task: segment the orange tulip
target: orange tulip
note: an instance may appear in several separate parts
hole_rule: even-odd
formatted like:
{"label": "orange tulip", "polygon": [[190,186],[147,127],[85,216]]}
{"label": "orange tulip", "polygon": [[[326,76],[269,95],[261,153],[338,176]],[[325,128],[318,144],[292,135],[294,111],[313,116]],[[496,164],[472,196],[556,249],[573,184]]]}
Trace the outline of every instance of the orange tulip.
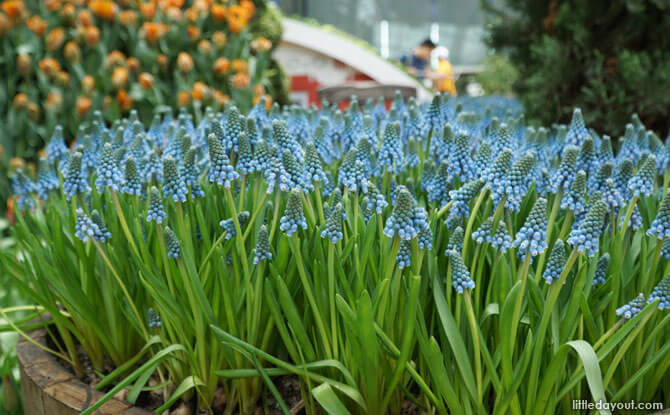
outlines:
{"label": "orange tulip", "polygon": [[110,52],[106,58],[104,65],[105,68],[108,69],[117,66],[124,66],[126,57],[121,51],[115,50]]}
{"label": "orange tulip", "polygon": [[86,42],[89,47],[94,47],[99,41],[100,36],[100,32],[98,28],[95,26],[88,26],[85,30],[84,37]]}
{"label": "orange tulip", "polygon": [[35,15],[36,16],[32,16],[26,20],[26,26],[34,33],[38,36],[43,36],[48,26],[47,22],[39,16]]}
{"label": "orange tulip", "polygon": [[69,41],[64,48],[64,55],[66,59],[70,62],[79,62],[81,59],[81,54],[79,46],[73,41]]}
{"label": "orange tulip", "polygon": [[227,58],[221,57],[214,62],[213,69],[216,75],[222,75],[227,73],[230,67],[230,63]]}
{"label": "orange tulip", "polygon": [[40,113],[40,109],[38,105],[37,104],[33,102],[29,102],[27,105],[28,114],[30,119],[33,121],[38,121]]}
{"label": "orange tulip", "polygon": [[226,34],[220,31],[216,31],[212,36],[212,41],[217,48],[221,49],[225,46],[227,42],[227,38]]}
{"label": "orange tulip", "polygon": [[118,10],[118,6],[112,1],[108,0],[91,0],[89,3],[89,7],[93,12],[93,13],[102,18],[108,20],[114,20]]}
{"label": "orange tulip", "polygon": [[69,86],[70,80],[70,76],[68,72],[64,71],[61,71],[56,74],[56,80],[61,86],[65,87]]}
{"label": "orange tulip", "polygon": [[153,19],[156,10],[155,5],[153,2],[144,2],[139,5],[139,7],[140,11],[144,17],[144,18],[149,20]]}
{"label": "orange tulip", "polygon": [[60,65],[58,61],[52,58],[43,58],[38,64],[39,69],[46,75],[51,78],[56,76],[56,75],[60,70]]}
{"label": "orange tulip", "polygon": [[147,90],[148,90],[152,89],[154,84],[154,79],[153,77],[150,73],[144,72],[139,75],[139,76],[138,80],[141,87]]}
{"label": "orange tulip", "polygon": [[129,96],[125,90],[120,90],[117,94],[116,98],[119,106],[122,111],[126,112],[130,110],[131,109],[134,102],[133,98]]}
{"label": "orange tulip", "polygon": [[125,87],[128,81],[128,71],[125,67],[119,66],[112,71],[111,80],[112,84],[115,89],[121,89]]}
{"label": "orange tulip", "polygon": [[150,44],[154,44],[164,36],[168,31],[168,26],[161,22],[157,23],[151,22],[145,22],[142,26],[142,32],[145,38]]}
{"label": "orange tulip", "polygon": [[184,74],[189,73],[193,68],[193,64],[194,66],[193,60],[189,54],[185,52],[181,52],[178,54],[177,61],[177,66],[180,71]]}
{"label": "orange tulip", "polygon": [[82,26],[86,27],[90,26],[94,24],[94,20],[92,15],[90,11],[86,9],[82,9],[78,14],[77,19],[77,23]]}
{"label": "orange tulip", "polygon": [[12,101],[17,108],[22,109],[26,108],[27,104],[29,103],[29,99],[27,95],[24,93],[17,93]]}
{"label": "orange tulip", "polygon": [[193,42],[199,40],[200,36],[200,30],[195,26],[191,25],[187,27],[187,33],[189,37],[189,39]]}
{"label": "orange tulip", "polygon": [[3,13],[0,13],[0,36],[2,36],[10,32],[11,28],[12,28],[12,24],[8,17]]}
{"label": "orange tulip", "polygon": [[166,55],[164,54],[159,54],[157,57],[157,61],[160,67],[163,71],[166,71],[168,66],[168,59]]}
{"label": "orange tulip", "polygon": [[86,75],[82,78],[81,83],[81,85],[82,89],[85,94],[90,95],[94,90],[95,86],[95,82],[94,78],[90,75]]}
{"label": "orange tulip", "polygon": [[220,21],[225,19],[226,17],[226,13],[227,11],[225,6],[220,4],[212,4],[210,12],[213,18]]}
{"label": "orange tulip", "polygon": [[211,52],[212,48],[211,42],[205,39],[202,39],[198,44],[198,49],[201,53],[205,54],[209,54]]}
{"label": "orange tulip", "polygon": [[238,89],[243,89],[248,87],[250,83],[250,80],[249,76],[245,73],[239,72],[234,75],[233,80],[233,86]]}
{"label": "orange tulip", "polygon": [[44,3],[46,7],[49,11],[56,11],[60,9],[61,7],[61,1],[59,0],[44,0]]}
{"label": "orange tulip", "polygon": [[64,28],[58,27],[53,29],[48,33],[45,41],[46,47],[48,51],[54,51],[60,48],[63,44],[65,40],[65,33]]}
{"label": "orange tulip", "polygon": [[266,38],[261,36],[251,42],[251,47],[255,50],[261,52],[265,52],[271,49],[272,47],[272,42]]}
{"label": "orange tulip", "polygon": [[211,94],[208,87],[204,83],[200,82],[195,82],[192,89],[191,94],[194,101],[200,101],[207,100]]}
{"label": "orange tulip", "polygon": [[21,16],[25,11],[25,6],[23,0],[6,0],[2,2],[1,8],[4,12],[10,19],[15,20]]}
{"label": "orange tulip", "polygon": [[120,21],[122,25],[127,26],[135,26],[137,22],[137,14],[135,11],[131,10],[125,10],[120,13]]}
{"label": "orange tulip", "polygon": [[17,67],[20,74],[25,76],[29,71],[30,69],[31,59],[29,55],[25,54],[19,54],[17,58]]}
{"label": "orange tulip", "polygon": [[61,14],[66,24],[70,25],[74,22],[76,15],[77,10],[75,6],[74,5],[70,3],[66,3],[62,8],[61,10]]}
{"label": "orange tulip", "polygon": [[126,61],[126,65],[129,70],[134,73],[135,73],[139,70],[140,64],[139,60],[135,57],[128,57]]}
{"label": "orange tulip", "polygon": [[254,1],[246,0],[242,0],[240,3],[240,7],[244,10],[247,20],[252,18],[255,13],[256,9],[256,8],[253,2]]}
{"label": "orange tulip", "polygon": [[61,93],[55,91],[51,91],[48,95],[46,101],[44,105],[47,110],[54,112],[59,112],[62,108],[63,98]]}
{"label": "orange tulip", "polygon": [[230,97],[227,95],[216,89],[213,93],[213,97],[214,99],[220,107],[224,107],[226,103],[230,100]]}
{"label": "orange tulip", "polygon": [[187,107],[190,101],[190,96],[189,92],[185,91],[180,91],[178,94],[178,106],[181,107]]}
{"label": "orange tulip", "polygon": [[248,70],[248,64],[245,60],[239,59],[234,59],[231,64],[232,70],[237,73],[241,72],[246,73]]}
{"label": "orange tulip", "polygon": [[75,104],[76,110],[77,115],[81,118],[85,117],[92,105],[92,103],[91,99],[85,96],[79,96],[77,99]]}

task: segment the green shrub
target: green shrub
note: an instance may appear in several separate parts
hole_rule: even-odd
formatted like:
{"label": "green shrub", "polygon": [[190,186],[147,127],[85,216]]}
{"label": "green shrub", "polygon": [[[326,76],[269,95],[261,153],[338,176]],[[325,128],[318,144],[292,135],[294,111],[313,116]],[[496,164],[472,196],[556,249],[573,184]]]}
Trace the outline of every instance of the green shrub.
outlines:
{"label": "green shrub", "polygon": [[570,1],[561,2],[546,0],[506,1],[505,8],[497,8],[488,0],[483,0],[483,6],[492,15],[488,42],[491,47],[507,53],[521,75],[513,86],[521,97],[529,117],[542,122],[568,121],[574,107],[582,107],[588,115],[585,121],[592,127],[612,135],[622,135],[631,113],[638,113],[644,124],[664,135],[670,125],[668,114],[670,101],[670,2],[661,0]]}

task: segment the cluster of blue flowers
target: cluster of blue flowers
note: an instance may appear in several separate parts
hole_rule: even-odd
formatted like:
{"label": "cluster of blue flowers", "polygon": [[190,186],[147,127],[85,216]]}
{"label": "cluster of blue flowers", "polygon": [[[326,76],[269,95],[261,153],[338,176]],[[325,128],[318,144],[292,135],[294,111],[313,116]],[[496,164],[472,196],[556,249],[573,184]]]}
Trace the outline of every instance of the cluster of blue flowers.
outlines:
{"label": "cluster of blue flowers", "polygon": [[[175,213],[173,202],[186,203],[214,194],[219,198],[219,185],[241,195],[253,184],[260,184],[267,193],[279,192],[275,211],[284,213],[278,221],[279,229],[289,237],[309,228],[305,213],[315,216],[311,194],[316,192],[323,201],[324,223],[318,223],[320,235],[334,243],[344,239],[350,204],[356,199],[366,222],[376,215],[386,237],[399,239],[398,263],[401,268],[410,265],[415,237],[419,249],[431,250],[436,226],[446,226],[450,234],[446,255],[450,257],[456,291],[475,288],[461,257],[464,228],[472,214],[474,198],[487,196],[472,223],[472,240],[479,244],[487,243],[502,253],[513,248],[520,257],[548,255],[547,267],[540,271],[549,284],[560,277],[569,247],[592,258],[600,249],[600,235],[648,226],[644,231],[662,245],[661,256],[670,258],[670,191],[662,197],[659,178],[670,166],[670,145],[633,119],[615,156],[609,136],[602,137],[586,127],[580,110],[575,110],[570,125],[547,128],[527,127],[517,101],[499,98],[480,99],[435,97],[429,104],[403,100],[398,94],[388,111],[383,100],[360,103],[354,98],[346,111],[327,103],[307,109],[275,107],[267,113],[263,99],[245,117],[232,104],[219,113],[209,108],[198,123],[185,111],[157,115],[146,130],[135,112],[107,127],[99,113],[80,128],[69,150],[61,127],[55,128],[34,182],[23,170],[13,174],[13,187],[19,210],[38,208],[36,201],[57,197],[77,201],[76,236],[82,240],[104,241],[111,237],[98,213],[85,208],[89,192],[119,192],[146,206],[146,221],[162,224]],[[556,199],[567,227],[548,253],[550,207],[546,201]],[[257,231],[254,264],[272,259],[270,236],[265,225]],[[177,235],[166,226],[165,237],[170,258],[182,255]],[[609,259],[605,252],[598,262],[593,280],[595,285],[605,284]],[[645,219],[633,200],[659,204],[657,216]],[[218,218],[228,239],[237,236],[233,218]],[[667,298],[667,285],[653,298]],[[447,214],[436,221],[436,211]],[[237,216],[241,225],[249,216]]]}

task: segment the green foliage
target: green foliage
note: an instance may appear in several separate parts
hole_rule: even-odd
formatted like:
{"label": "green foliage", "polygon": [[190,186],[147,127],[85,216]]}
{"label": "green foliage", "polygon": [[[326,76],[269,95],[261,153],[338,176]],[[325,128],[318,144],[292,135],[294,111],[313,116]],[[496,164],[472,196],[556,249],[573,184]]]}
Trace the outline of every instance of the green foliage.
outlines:
{"label": "green foliage", "polygon": [[482,0],[484,9],[490,12],[491,18],[489,45],[498,51],[506,53],[520,74],[513,87],[520,94],[529,118],[545,123],[569,120],[573,108],[580,107],[585,110],[587,124],[613,136],[622,135],[631,113],[638,113],[645,125],[664,135],[670,126],[668,111],[670,105],[670,1],[623,0],[567,1],[544,0],[506,1],[505,8],[498,8],[489,0]]}
{"label": "green foliage", "polygon": [[516,68],[505,55],[495,54],[485,58],[483,64],[484,70],[476,75],[475,79],[482,87],[484,92],[488,94],[510,94],[513,90],[513,85],[518,79],[518,71]]}

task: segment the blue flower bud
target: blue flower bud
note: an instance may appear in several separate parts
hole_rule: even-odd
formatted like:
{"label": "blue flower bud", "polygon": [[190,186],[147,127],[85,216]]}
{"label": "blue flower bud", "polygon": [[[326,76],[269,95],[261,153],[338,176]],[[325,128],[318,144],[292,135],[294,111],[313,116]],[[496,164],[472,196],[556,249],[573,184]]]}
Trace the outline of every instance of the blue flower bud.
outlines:
{"label": "blue flower bud", "polygon": [[149,324],[149,328],[154,329],[154,328],[159,329],[162,325],[160,317],[153,308],[149,308],[147,315]]}
{"label": "blue flower bud", "polygon": [[259,262],[272,259],[272,254],[271,252],[269,239],[267,230],[266,225],[262,225],[259,230],[257,236],[256,241],[256,245],[254,251],[254,256],[253,263],[258,264]]}
{"label": "blue flower bud", "polygon": [[647,235],[651,236],[655,236],[659,239],[666,239],[670,238],[670,192],[668,192],[661,202],[655,218],[647,231]]}
{"label": "blue flower bud", "polygon": [[98,239],[95,237],[101,236],[101,232],[100,228],[96,224],[89,216],[85,214],[83,210],[79,208],[76,211],[75,236],[83,242],[87,242],[91,239]]}
{"label": "blue flower bud", "polygon": [[556,193],[563,188],[568,188],[572,182],[576,173],[577,155],[578,157],[579,150],[576,146],[568,145],[564,150],[562,159],[558,169],[552,176],[550,180],[550,188],[553,193]]}
{"label": "blue flower bud", "polygon": [[547,249],[547,229],[548,225],[547,210],[547,201],[543,198],[538,198],[530,212],[524,224],[517,234],[512,246],[518,249],[518,256],[524,258],[526,255],[535,256],[542,254]]}
{"label": "blue flower bud", "polygon": [[589,257],[593,257],[599,248],[599,238],[602,231],[607,211],[607,205],[601,200],[596,200],[590,207],[584,219],[573,228],[567,242],[580,252],[586,252]]}
{"label": "blue flower bud", "polygon": [[215,183],[230,189],[231,182],[239,177],[239,175],[232,167],[221,143],[214,134],[210,134],[208,140],[210,159],[210,165],[209,178],[210,182]]}
{"label": "blue flower bud", "polygon": [[401,240],[396,258],[396,261],[400,270],[411,265],[411,242],[407,240]]}
{"label": "blue flower bud", "polygon": [[307,225],[303,210],[303,205],[301,196],[298,190],[295,189],[290,193],[284,214],[280,219],[280,229],[285,232],[288,237],[292,236],[297,231],[299,227],[303,229],[307,229]]}
{"label": "blue flower bud", "polygon": [[495,248],[496,248],[503,253],[512,246],[512,237],[507,232],[506,224],[502,221],[499,221],[494,234],[493,229],[493,224],[494,218],[491,216],[481,224],[479,228],[472,233],[472,237],[474,241],[480,244],[485,243],[490,243]]}
{"label": "blue flower bud", "polygon": [[543,276],[547,284],[551,284],[553,282],[558,280],[565,266],[566,262],[566,256],[564,244],[562,240],[558,239],[553,247],[547,263],[547,266],[544,271]]}
{"label": "blue flower bud", "polygon": [[114,157],[112,145],[110,143],[106,143],[103,148],[101,156],[96,171],[97,176],[95,181],[98,192],[102,193],[108,185],[114,191],[118,190],[119,185],[122,181],[122,176],[121,172],[117,166],[116,161]]}
{"label": "blue flower bud", "polygon": [[451,233],[446,247],[445,254],[448,255],[452,251],[457,252],[460,254],[463,248],[464,240],[464,231],[461,226],[457,226]]}
{"label": "blue flower bud", "polygon": [[166,213],[163,207],[162,201],[162,197],[158,189],[154,186],[152,186],[149,193],[149,204],[147,216],[146,220],[149,222],[154,221],[159,224],[165,219]]}
{"label": "blue flower bud", "polygon": [[181,254],[180,242],[176,235],[170,228],[166,226],[164,230],[165,241],[167,248],[167,258],[179,258]]}
{"label": "blue flower bud", "polygon": [[[670,273],[654,287],[647,300],[648,303],[651,303],[656,300],[660,300],[658,306],[659,309],[670,309]],[[670,239],[666,239],[663,243],[670,242]]]}
{"label": "blue flower bud", "polygon": [[426,218],[421,214],[422,209],[417,207],[413,197],[406,188],[400,187],[394,209],[392,214],[387,220],[383,231],[385,235],[392,238],[396,235],[402,239],[408,240],[416,237],[418,233],[424,225]]}
{"label": "blue flower bud", "polygon": [[82,154],[80,152],[76,152],[71,155],[63,185],[63,189],[67,199],[69,201],[75,196],[80,193],[85,193],[90,191],[91,189],[86,178],[86,176],[81,167]]}
{"label": "blue flower bud", "polygon": [[645,300],[644,296],[641,292],[640,294],[628,303],[621,307],[616,310],[616,314],[623,317],[624,319],[628,320],[634,317],[641,312],[645,304]]}
{"label": "blue flower bud", "polygon": [[249,174],[253,173],[256,169],[256,163],[252,149],[247,134],[243,132],[239,135],[238,140],[238,155],[237,159],[236,168],[239,171],[243,174]]}
{"label": "blue flower bud", "polygon": [[653,192],[655,175],[655,169],[656,159],[654,155],[649,155],[635,176],[631,178],[628,184],[628,188],[630,189],[634,196],[641,196],[639,195],[649,196]]}
{"label": "blue flower bud", "polygon": [[121,187],[121,192],[125,193],[139,196],[141,193],[141,185],[135,161],[132,156],[128,156],[125,161],[124,178]]}
{"label": "blue flower bud", "polygon": [[470,278],[470,274],[461,257],[457,252],[450,250],[448,254],[452,270],[452,285],[458,293],[463,293],[465,289],[475,289],[475,282]]}
{"label": "blue flower bud", "polygon": [[593,285],[605,284],[610,262],[610,256],[608,253],[604,253],[599,259],[597,263],[595,273],[594,272]]}
{"label": "blue flower bud", "polygon": [[321,233],[321,237],[330,239],[331,243],[335,243],[343,238],[342,225],[342,204],[338,202],[338,204],[331,209],[331,210],[324,229]]}
{"label": "blue flower bud", "polygon": [[168,156],[163,159],[163,166],[165,182],[163,188],[163,193],[167,196],[172,198],[176,202],[186,202],[188,191],[188,189],[182,177],[180,177],[175,160]]}
{"label": "blue flower bud", "polygon": [[102,218],[97,210],[93,210],[91,213],[91,219],[96,226],[97,226],[98,230],[94,235],[94,239],[100,242],[104,242],[112,236],[111,232],[109,232],[102,219]]}

